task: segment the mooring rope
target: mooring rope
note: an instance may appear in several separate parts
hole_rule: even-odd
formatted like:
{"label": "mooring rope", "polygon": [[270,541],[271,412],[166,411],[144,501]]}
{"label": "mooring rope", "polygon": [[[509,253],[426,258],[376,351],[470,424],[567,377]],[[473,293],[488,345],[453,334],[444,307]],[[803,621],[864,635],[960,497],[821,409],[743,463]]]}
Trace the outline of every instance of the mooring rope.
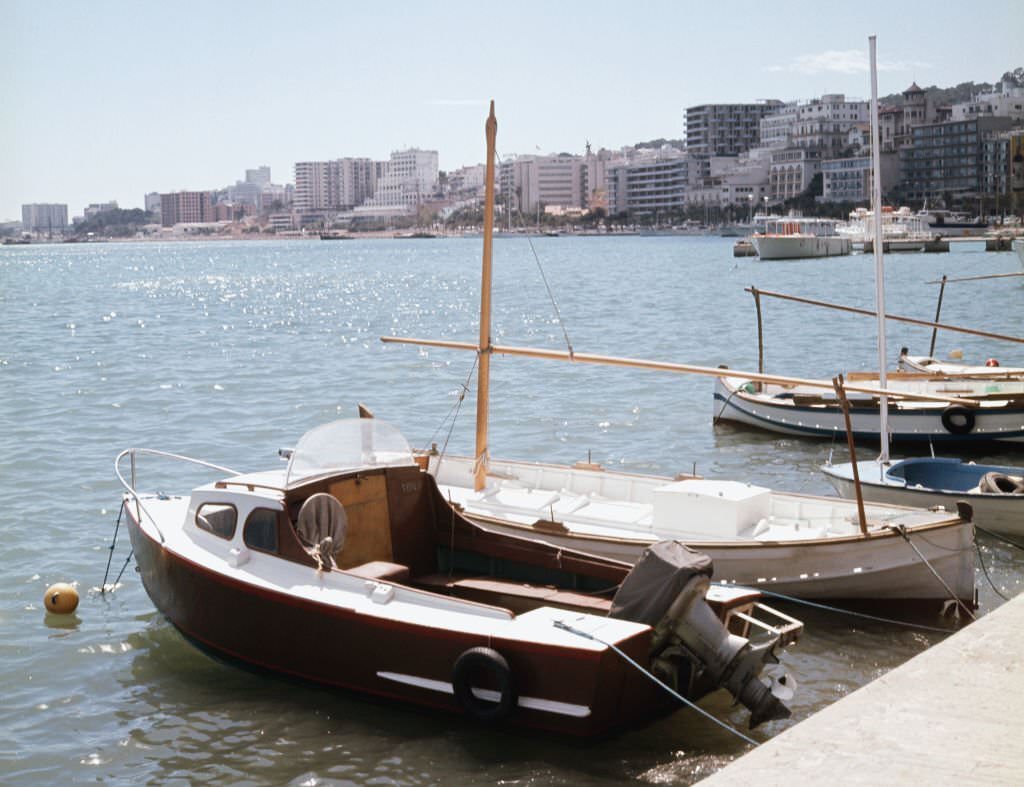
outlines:
{"label": "mooring rope", "polygon": [[989,573],[984,561],[983,554],[982,555],[980,544],[979,545],[975,539],[975,548],[978,556],[979,564],[987,581],[994,592],[1005,601],[1010,600],[996,586]]}
{"label": "mooring rope", "polygon": [[950,597],[968,616],[973,621],[977,618],[970,610],[956,595],[945,581],[933,567],[911,540],[907,531],[906,527],[902,525],[898,526],[890,525],[889,529],[899,534],[914,551],[920,559],[946,590]]}
{"label": "mooring rope", "polygon": [[861,618],[878,622],[938,633],[949,634],[954,633],[948,629],[881,617],[808,600],[771,591],[759,587],[735,585],[729,584],[730,588],[740,588],[761,593],[763,595],[796,604],[807,606],[825,611],[838,613],[853,617]]}
{"label": "mooring rope", "polygon": [[710,714],[666,684],[616,646],[593,635],[575,628],[556,619],[553,623],[555,627],[596,642],[609,648],[647,677],[678,700],[752,746],[759,746],[758,742],[747,736],[727,723]]}
{"label": "mooring rope", "polygon": [[1024,550],[1024,544],[1019,543],[1009,538],[991,531],[975,524],[975,529],[993,538],[1018,549]]}
{"label": "mooring rope", "polygon": [[116,521],[111,545],[109,547],[108,558],[101,588],[101,595],[106,592],[107,582],[113,554],[115,549],[121,520],[125,507],[125,500],[122,498],[120,509]]}

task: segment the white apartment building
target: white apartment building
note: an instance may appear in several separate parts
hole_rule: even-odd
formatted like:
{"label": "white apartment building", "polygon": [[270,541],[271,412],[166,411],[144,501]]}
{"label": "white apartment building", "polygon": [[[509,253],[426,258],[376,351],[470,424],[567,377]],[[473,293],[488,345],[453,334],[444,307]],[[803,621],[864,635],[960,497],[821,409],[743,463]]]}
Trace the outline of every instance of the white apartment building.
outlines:
{"label": "white apartment building", "polygon": [[998,92],[985,93],[976,95],[969,101],[952,105],[952,114],[951,119],[955,121],[973,119],[977,117],[1009,117],[1019,121],[1024,120],[1024,88],[1003,82]]}
{"label": "white apartment building", "polygon": [[816,149],[797,147],[791,147],[771,152],[771,164],[769,169],[768,190],[769,201],[774,204],[797,196],[807,189],[815,175],[820,171],[821,153]]}
{"label": "white apartment building", "polygon": [[738,156],[701,157],[692,160],[690,170],[691,174],[688,200],[690,204],[721,206],[740,206],[752,213],[763,207],[764,197],[768,195],[769,174],[773,152],[766,148],[754,148]]}
{"label": "white apartment building", "polygon": [[375,163],[367,158],[344,158],[330,161],[296,162],[295,167],[295,192],[294,201],[296,210],[304,214],[326,211],[344,211],[362,204],[373,196],[377,180]]}
{"label": "white apartment building", "polygon": [[66,204],[35,203],[37,204],[22,204],[22,226],[24,231],[30,232],[63,233],[68,224],[68,209]]}
{"label": "white apartment building", "polygon": [[790,102],[780,107],[779,111],[763,118],[760,122],[761,146],[774,148],[797,147],[816,149],[828,157],[836,155],[846,147],[849,130],[855,126],[869,122],[869,101],[847,100],[843,94],[826,94],[816,99]]}
{"label": "white apartment building", "polygon": [[410,213],[420,204],[432,198],[438,190],[439,179],[438,152],[413,148],[405,150],[392,152],[390,160],[376,170],[379,174],[372,197],[362,204],[368,209],[383,208],[391,209],[400,208]]}
{"label": "white apartment building", "polygon": [[605,202],[605,172],[608,156],[605,152],[594,156],[589,150],[585,156],[562,154],[542,156],[522,155],[502,161],[499,170],[498,190],[507,204],[525,214],[534,214],[542,208],[563,211],[588,210],[592,204],[601,205]]}
{"label": "white apartment building", "polygon": [[642,149],[633,154],[605,164],[606,170],[605,202],[609,215],[627,213],[632,216],[649,215],[681,210],[686,204],[689,179],[689,158],[685,152],[666,146],[658,150]]}

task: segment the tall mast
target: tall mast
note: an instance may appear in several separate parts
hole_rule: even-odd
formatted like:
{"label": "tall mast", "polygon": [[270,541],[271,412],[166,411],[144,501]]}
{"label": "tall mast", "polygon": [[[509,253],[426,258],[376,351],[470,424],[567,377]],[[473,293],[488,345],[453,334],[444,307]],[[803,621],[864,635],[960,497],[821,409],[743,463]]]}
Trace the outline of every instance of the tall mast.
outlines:
{"label": "tall mast", "polygon": [[[887,351],[886,346],[883,249],[882,243],[880,149],[879,117],[876,56],[876,36],[870,36],[870,64],[872,97],[871,104],[872,189],[873,233],[873,244],[875,263],[876,301],[876,310],[878,322],[879,388],[887,388]],[[880,398],[880,437],[881,451],[878,461],[889,462],[888,397],[883,394]]]}
{"label": "tall mast", "polygon": [[492,351],[490,331],[491,307],[492,251],[494,212],[495,153],[497,125],[493,99],[490,103],[490,112],[485,125],[487,153],[486,162],[481,294],[480,335],[478,347],[479,360],[476,427],[476,445],[474,467],[474,489],[478,491],[483,489],[486,483],[488,456],[489,368]]}

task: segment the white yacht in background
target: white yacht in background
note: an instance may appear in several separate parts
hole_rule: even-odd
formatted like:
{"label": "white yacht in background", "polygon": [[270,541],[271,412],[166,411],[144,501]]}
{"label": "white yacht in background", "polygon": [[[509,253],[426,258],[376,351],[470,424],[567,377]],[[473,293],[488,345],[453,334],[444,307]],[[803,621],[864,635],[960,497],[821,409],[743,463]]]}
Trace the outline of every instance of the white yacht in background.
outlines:
{"label": "white yacht in background", "polygon": [[[915,214],[906,206],[895,209],[888,207],[883,207],[881,214],[882,246],[885,253],[909,251],[922,251],[926,243],[934,238],[934,234],[926,229],[924,220],[919,214]],[[860,207],[851,212],[848,223],[837,230],[839,234],[850,238],[853,243],[862,244],[866,253],[873,245],[875,215],[873,211],[866,208]]]}
{"label": "white yacht in background", "polygon": [[764,232],[752,234],[751,239],[761,260],[796,259],[846,255],[852,252],[852,240],[837,233],[838,223],[835,219],[792,217],[767,219]]}

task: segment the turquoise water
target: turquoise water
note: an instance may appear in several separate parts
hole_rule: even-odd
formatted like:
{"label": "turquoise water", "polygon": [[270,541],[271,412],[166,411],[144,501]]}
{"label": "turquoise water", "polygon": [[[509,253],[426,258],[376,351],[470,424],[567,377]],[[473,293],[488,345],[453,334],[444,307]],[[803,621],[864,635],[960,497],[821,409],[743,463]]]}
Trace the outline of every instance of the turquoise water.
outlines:
{"label": "turquoise water", "polygon": [[[18,784],[95,781],[392,784],[693,782],[743,752],[745,746],[688,711],[595,746],[480,729],[460,721],[249,673],[201,655],[155,612],[130,566],[114,594],[99,595],[119,500],[112,459],[126,446],[164,449],[244,470],[274,465],[277,449],[323,421],[354,415],[357,401],[398,426],[416,448],[447,440],[450,451],[471,452],[474,400],[469,394],[449,438],[447,422],[474,362],[470,353],[381,344],[383,334],[476,341],[478,328],[480,241],[441,239],[29,246],[0,249],[0,482],[4,495],[0,627],[0,782]],[[563,325],[576,351],[752,369],[757,364],[756,323],[748,285],[873,308],[873,259],[867,256],[769,263],[731,257],[731,239],[671,237],[559,238],[533,240],[562,318],[560,324],[525,239],[496,240],[493,333],[496,342],[565,349]],[[831,493],[818,469],[831,445],[712,425],[711,379],[500,357],[492,362],[491,451],[496,456],[566,462],[587,459],[634,472],[691,471],[810,493]],[[753,737],[765,739],[917,653],[942,636],[801,609],[809,633],[784,659],[801,684],[792,720],[764,725]],[[766,301],[766,369],[808,377],[875,368],[874,319]],[[1017,257],[970,244],[949,254],[887,257],[887,311],[923,319],[934,317],[937,277],[1018,271]],[[1024,281],[1006,279],[947,286],[942,321],[1018,336],[1024,334]],[[982,538],[982,555],[997,586],[1006,596],[1019,592],[1024,561],[1008,547]],[[943,333],[936,353],[961,348],[969,361],[997,356],[1004,364],[1024,365],[1024,347]],[[77,581],[83,601],[72,620],[57,622],[43,614],[43,590],[59,580]],[[173,493],[197,480],[174,465],[142,465],[139,476]],[[892,325],[888,337],[891,358],[902,344],[925,353],[929,329]],[[705,707],[739,725],[744,715],[714,697]],[[982,613],[1000,601],[979,573]],[[129,555],[123,539],[112,556],[115,574]],[[983,457],[1018,463],[1021,455],[1003,451]]]}

